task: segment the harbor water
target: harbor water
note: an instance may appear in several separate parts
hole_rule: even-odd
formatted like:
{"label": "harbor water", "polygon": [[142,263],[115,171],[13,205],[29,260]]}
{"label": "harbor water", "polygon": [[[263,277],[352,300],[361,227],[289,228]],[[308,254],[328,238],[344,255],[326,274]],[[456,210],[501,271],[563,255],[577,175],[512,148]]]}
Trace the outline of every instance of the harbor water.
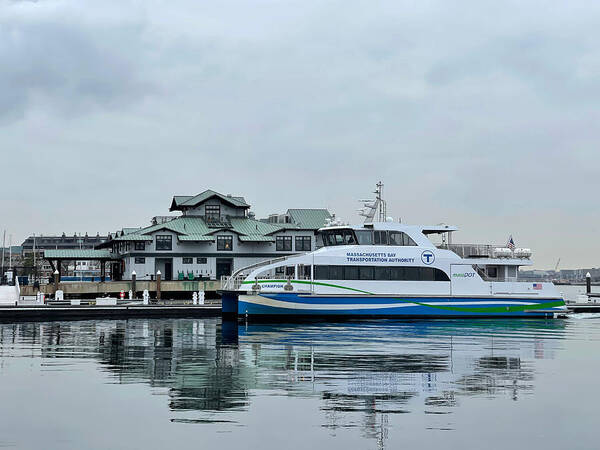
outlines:
{"label": "harbor water", "polygon": [[236,448],[287,449],[470,448],[594,449],[600,447],[596,431],[600,398],[600,319],[590,314],[562,320],[513,320],[365,321],[334,323],[254,324],[222,323],[221,319],[154,319],[0,323],[0,447],[23,449],[91,449]]}

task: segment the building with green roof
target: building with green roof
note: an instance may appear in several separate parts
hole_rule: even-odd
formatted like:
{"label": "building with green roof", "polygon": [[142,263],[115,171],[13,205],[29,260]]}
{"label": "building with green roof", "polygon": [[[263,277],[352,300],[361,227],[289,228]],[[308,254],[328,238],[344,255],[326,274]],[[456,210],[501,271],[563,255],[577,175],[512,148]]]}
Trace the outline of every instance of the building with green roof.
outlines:
{"label": "building with green roof", "polygon": [[96,249],[107,249],[118,261],[111,264],[113,279],[130,279],[134,270],[138,279],[153,279],[159,270],[164,279],[219,279],[242,267],[265,260],[314,250],[318,245],[316,231],[325,225],[332,216],[326,209],[290,209],[284,214],[271,216],[267,219],[257,220],[243,197],[222,194],[212,190],[207,190],[199,194],[173,197],[169,210],[180,214],[175,216],[155,216],[150,226],[139,228],[125,228],[110,235],[107,241],[97,246]]}

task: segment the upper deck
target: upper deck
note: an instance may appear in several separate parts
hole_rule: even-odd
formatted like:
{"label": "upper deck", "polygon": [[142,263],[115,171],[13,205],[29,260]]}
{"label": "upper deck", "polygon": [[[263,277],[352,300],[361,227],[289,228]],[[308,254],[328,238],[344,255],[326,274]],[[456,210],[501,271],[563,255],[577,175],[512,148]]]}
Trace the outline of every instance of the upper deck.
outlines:
{"label": "upper deck", "polygon": [[[531,250],[527,249],[511,249],[504,245],[492,244],[459,244],[452,243],[452,233],[459,228],[448,225],[420,226],[389,222],[369,223],[357,226],[334,226],[318,229],[324,247],[347,245],[373,245],[412,246],[438,249],[451,251],[459,257],[474,263],[488,263],[512,265],[530,265]],[[428,237],[433,234],[442,235],[442,243],[434,244]]]}

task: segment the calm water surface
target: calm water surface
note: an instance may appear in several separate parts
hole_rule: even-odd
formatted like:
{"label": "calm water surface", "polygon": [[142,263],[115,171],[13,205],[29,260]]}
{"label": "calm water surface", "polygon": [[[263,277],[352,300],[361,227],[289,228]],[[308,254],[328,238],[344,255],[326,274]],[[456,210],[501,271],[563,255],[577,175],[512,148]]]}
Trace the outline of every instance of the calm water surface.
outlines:
{"label": "calm water surface", "polygon": [[97,449],[230,448],[293,449],[464,448],[594,449],[600,446],[596,433],[600,398],[600,318],[589,315],[574,319],[547,321],[498,320],[494,321],[380,321],[327,324],[252,325],[222,324],[220,319],[130,320],[0,324],[0,447],[27,449]]}

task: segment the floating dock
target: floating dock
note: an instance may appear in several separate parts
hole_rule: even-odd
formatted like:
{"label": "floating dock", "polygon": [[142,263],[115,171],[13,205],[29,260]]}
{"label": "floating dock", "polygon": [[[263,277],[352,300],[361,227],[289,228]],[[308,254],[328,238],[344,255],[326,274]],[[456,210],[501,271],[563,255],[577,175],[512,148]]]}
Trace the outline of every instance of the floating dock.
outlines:
{"label": "floating dock", "polygon": [[566,305],[569,312],[576,313],[600,313],[600,303],[572,303]]}
{"label": "floating dock", "polygon": [[194,305],[168,304],[145,305],[139,304],[122,304],[106,306],[91,305],[49,304],[43,305],[0,306],[0,322],[12,321],[45,320],[86,319],[101,319],[105,318],[120,319],[139,317],[170,318],[175,317],[202,317],[221,316],[221,304]]}

